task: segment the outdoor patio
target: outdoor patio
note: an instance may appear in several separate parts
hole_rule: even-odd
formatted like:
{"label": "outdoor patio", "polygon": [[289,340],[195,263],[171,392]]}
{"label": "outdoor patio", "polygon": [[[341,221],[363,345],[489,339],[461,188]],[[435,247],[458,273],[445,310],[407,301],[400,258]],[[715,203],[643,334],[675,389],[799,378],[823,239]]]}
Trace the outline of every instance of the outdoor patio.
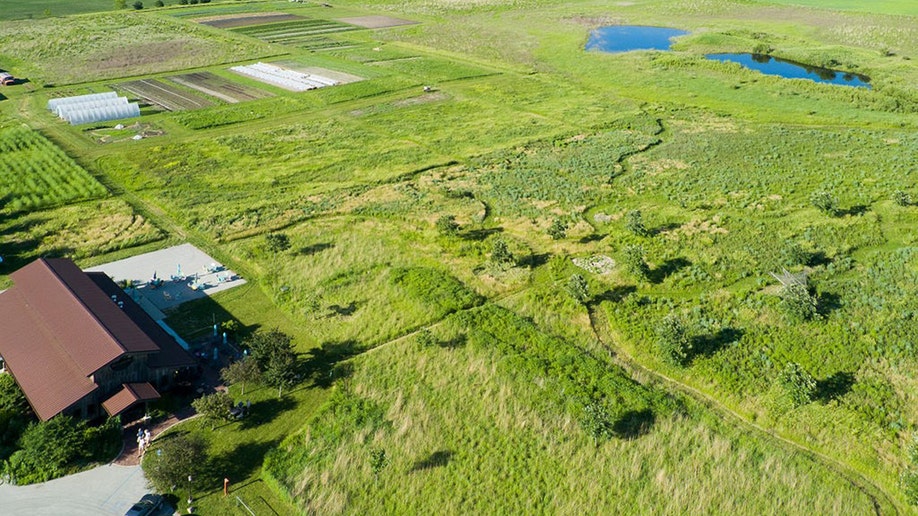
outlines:
{"label": "outdoor patio", "polygon": [[88,271],[98,271],[105,272],[117,282],[128,281],[133,287],[125,291],[156,320],[164,319],[163,311],[177,306],[187,301],[200,298],[244,284],[246,281],[202,251],[189,243],[177,246],[148,253],[86,269]]}

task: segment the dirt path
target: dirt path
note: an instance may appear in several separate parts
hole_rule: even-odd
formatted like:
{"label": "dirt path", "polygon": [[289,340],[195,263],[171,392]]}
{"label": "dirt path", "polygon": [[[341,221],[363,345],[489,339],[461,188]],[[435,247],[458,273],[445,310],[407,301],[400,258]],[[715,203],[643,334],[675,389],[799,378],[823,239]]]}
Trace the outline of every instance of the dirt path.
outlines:
{"label": "dirt path", "polygon": [[608,351],[612,362],[634,375],[635,372],[662,382],[671,389],[689,396],[709,409],[719,414],[725,419],[731,420],[738,426],[766,438],[775,439],[833,470],[870,498],[874,506],[875,514],[880,515],[889,513],[902,514],[903,510],[892,497],[867,477],[839,460],[778,434],[773,431],[747,419],[712,396],[665,374],[647,367],[638,362],[619,347],[608,343],[609,338],[617,340],[614,330],[609,325],[607,320],[592,306],[588,309],[591,328],[596,338]]}

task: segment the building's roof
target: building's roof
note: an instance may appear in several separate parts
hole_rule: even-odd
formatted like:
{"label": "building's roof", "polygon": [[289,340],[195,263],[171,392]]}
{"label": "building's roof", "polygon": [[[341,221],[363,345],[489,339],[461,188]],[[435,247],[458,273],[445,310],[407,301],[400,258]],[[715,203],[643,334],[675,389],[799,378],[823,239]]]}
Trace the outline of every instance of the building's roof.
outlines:
{"label": "building's roof", "polygon": [[121,311],[128,316],[133,323],[157,345],[159,352],[151,355],[148,360],[148,366],[154,368],[179,368],[197,365],[194,358],[181,347],[172,336],[167,333],[157,322],[153,320],[141,306],[132,299],[103,272],[89,272],[85,274],[109,297],[114,296],[122,303]]}
{"label": "building's roof", "polygon": [[2,330],[0,334],[0,353],[3,357],[7,368],[13,375],[40,419],[47,420],[94,391],[97,387],[87,376],[82,374],[66,354],[54,344],[44,345],[39,342],[54,343],[57,337],[48,330],[39,314],[32,310],[15,286],[0,295],[0,313],[2,317]]}
{"label": "building's roof", "polygon": [[[155,353],[163,349],[164,356],[148,363],[155,367],[177,367],[193,364],[191,357],[175,343],[173,339],[147,317],[137,305],[131,300],[107,277],[83,272],[69,259],[40,259],[11,274],[14,286],[0,295],[0,353],[40,419],[46,420],[66,409],[97,388],[90,376],[126,353]],[[123,296],[121,308],[110,296]],[[159,330],[146,333],[151,324]]]}
{"label": "building's roof", "polygon": [[116,416],[131,407],[136,403],[143,401],[152,401],[160,398],[159,392],[148,382],[142,383],[130,383],[124,384],[121,390],[111,397],[102,403],[103,408],[112,416]]}

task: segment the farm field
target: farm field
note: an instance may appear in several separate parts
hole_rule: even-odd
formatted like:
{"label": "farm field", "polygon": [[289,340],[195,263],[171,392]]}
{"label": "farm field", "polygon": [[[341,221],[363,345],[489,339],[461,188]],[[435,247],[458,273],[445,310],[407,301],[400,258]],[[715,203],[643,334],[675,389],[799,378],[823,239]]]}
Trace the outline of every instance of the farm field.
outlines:
{"label": "farm field", "polygon": [[235,103],[272,96],[270,93],[230,81],[209,72],[197,72],[194,73],[168,77],[170,80],[176,83],[199,91],[208,95],[216,97],[226,102]]}
{"label": "farm field", "polygon": [[0,128],[0,169],[4,170],[4,174],[0,175],[0,190],[3,194],[4,208],[12,212],[28,211],[85,199],[101,197],[106,194],[105,188],[75,162],[40,134],[25,127]]}
{"label": "farm field", "polygon": [[[918,323],[918,232],[918,20],[907,2],[829,2],[652,0],[641,3],[539,1],[522,4],[346,0],[331,7],[270,1],[0,23],[0,65],[31,81],[8,89],[0,106],[0,135],[28,134],[37,150],[0,154],[6,166],[42,165],[6,186],[0,207],[0,289],[10,272],[38,256],[72,256],[82,264],[191,240],[251,281],[246,288],[170,314],[170,323],[190,338],[219,318],[241,322],[241,333],[278,326],[292,335],[307,370],[289,394],[261,387],[252,395],[267,408],[260,426],[232,422],[211,433],[193,423],[176,429],[205,435],[219,464],[232,464],[243,499],[280,513],[573,512],[907,514],[918,501],[918,459],[912,443],[918,430]],[[95,91],[125,83],[177,109],[144,111],[138,123],[156,130],[156,139],[99,138],[116,132],[111,123],[83,128],[66,126],[43,110],[47,98]],[[778,57],[870,76],[872,90],[784,79],[705,59],[705,53],[762,51]],[[612,23],[687,29],[671,50],[606,54],[582,49],[591,30]],[[364,79],[311,91],[289,92],[228,71],[260,60],[302,71],[326,70]],[[200,494],[200,514],[234,511],[214,489]],[[66,167],[43,187],[44,152]],[[213,102],[193,109],[163,92]],[[285,236],[283,248],[272,246],[271,233]]]}
{"label": "farm field", "polygon": [[176,111],[194,109],[199,109],[213,105],[213,102],[194,94],[189,93],[170,85],[156,80],[144,79],[145,80],[132,81],[115,85],[116,87],[126,91],[147,103],[155,105],[170,111]]}
{"label": "farm field", "polygon": [[332,33],[358,29],[351,25],[330,20],[316,19],[297,19],[297,20],[245,26],[241,28],[233,28],[235,32],[273,43],[295,45],[302,40],[308,41],[309,37],[319,34]]}
{"label": "farm field", "polygon": [[2,11],[0,11],[0,20],[12,20],[42,18],[53,16],[57,17],[69,15],[113,10],[113,3],[108,0],[89,0],[77,2],[66,2],[59,0],[12,0],[4,2]]}

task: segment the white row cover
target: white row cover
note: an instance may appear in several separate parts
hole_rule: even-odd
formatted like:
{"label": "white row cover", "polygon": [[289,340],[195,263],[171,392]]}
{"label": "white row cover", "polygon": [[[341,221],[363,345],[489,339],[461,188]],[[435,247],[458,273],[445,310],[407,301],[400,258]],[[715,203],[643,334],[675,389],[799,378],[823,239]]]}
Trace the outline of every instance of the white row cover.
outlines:
{"label": "white row cover", "polygon": [[65,113],[73,111],[87,109],[110,106],[117,105],[128,104],[128,100],[127,97],[116,97],[97,100],[93,100],[56,106],[54,110],[57,115],[63,118],[66,118]]}
{"label": "white row cover", "polygon": [[69,111],[61,117],[68,121],[71,125],[75,125],[127,118],[140,116],[140,109],[138,103],[131,103],[127,104],[114,104],[107,106]]}
{"label": "white row cover", "polygon": [[231,67],[231,70],[240,74],[252,77],[263,82],[275,85],[291,91],[304,91],[339,84],[335,80],[315,75],[303,73],[260,62],[252,65]]}
{"label": "white row cover", "polygon": [[119,95],[113,91],[100,93],[76,96],[50,99],[47,104],[47,110],[56,111],[55,108],[62,105],[71,104],[104,99],[109,98],[115,98]]}

